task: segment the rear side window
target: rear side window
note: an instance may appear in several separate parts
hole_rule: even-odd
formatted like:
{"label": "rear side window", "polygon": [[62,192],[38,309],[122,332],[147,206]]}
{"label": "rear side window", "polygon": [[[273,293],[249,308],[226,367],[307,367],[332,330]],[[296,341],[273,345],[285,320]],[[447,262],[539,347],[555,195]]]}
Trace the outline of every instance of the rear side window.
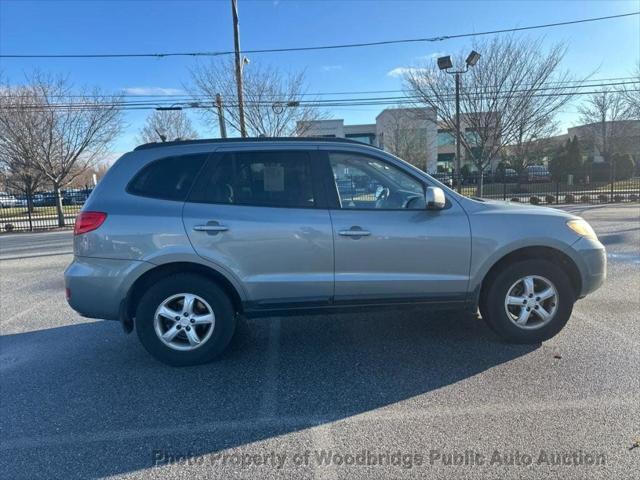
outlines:
{"label": "rear side window", "polygon": [[184,201],[198,173],[201,169],[209,154],[197,154],[162,158],[151,163],[137,173],[128,185],[127,190],[131,194],[155,198],[180,201]]}
{"label": "rear side window", "polygon": [[307,153],[302,151],[253,151],[223,154],[212,169],[201,177],[189,198],[191,202],[272,207],[309,208],[316,206],[310,161]]}

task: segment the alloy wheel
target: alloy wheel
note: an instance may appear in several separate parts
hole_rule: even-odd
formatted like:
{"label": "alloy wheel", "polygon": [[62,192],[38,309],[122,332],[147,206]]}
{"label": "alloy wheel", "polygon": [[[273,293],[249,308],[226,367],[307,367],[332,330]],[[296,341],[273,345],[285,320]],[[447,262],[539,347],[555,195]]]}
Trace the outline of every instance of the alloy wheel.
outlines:
{"label": "alloy wheel", "polygon": [[557,311],[558,305],[558,293],[556,288],[550,280],[540,276],[530,275],[517,280],[509,289],[505,298],[504,306],[507,315],[513,324],[522,329],[536,329],[541,328],[549,323],[554,317]]}
{"label": "alloy wheel", "polygon": [[163,301],[157,309],[154,316],[154,327],[157,337],[167,346],[178,351],[191,351],[203,345],[210,339],[215,327],[215,315],[213,309],[202,297],[188,293],[180,293],[169,297]]}

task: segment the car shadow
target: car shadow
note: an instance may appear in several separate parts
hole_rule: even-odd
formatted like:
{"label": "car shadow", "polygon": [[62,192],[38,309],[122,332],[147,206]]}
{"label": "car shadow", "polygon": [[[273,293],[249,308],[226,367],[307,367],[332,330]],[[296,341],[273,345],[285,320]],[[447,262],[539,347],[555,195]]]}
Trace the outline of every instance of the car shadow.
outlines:
{"label": "car shadow", "polygon": [[226,355],[215,363],[189,368],[172,368],[157,362],[142,349],[134,335],[124,336],[116,322],[93,322],[0,337],[2,432],[0,468],[8,478],[62,477],[67,478],[103,477],[150,468],[158,451],[192,455],[205,455],[384,408],[391,408],[403,401],[425,402],[424,395],[438,395],[439,388],[468,379],[486,370],[529,353],[540,346],[519,346],[500,343],[476,316],[455,313],[386,313],[298,317],[242,321]]}

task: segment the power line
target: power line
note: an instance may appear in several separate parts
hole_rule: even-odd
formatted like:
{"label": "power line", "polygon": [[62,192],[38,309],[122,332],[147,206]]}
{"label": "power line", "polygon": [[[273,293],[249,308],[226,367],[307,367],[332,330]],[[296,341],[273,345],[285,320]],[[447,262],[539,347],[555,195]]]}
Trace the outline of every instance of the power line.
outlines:
{"label": "power line", "polygon": [[[115,94],[97,95],[93,94],[87,95],[61,95],[50,95],[48,98],[59,99],[96,99],[121,98],[140,98],[140,100],[127,100],[120,102],[102,102],[106,104],[116,103],[126,105],[142,104],[157,105],[168,105],[179,104],[186,105],[204,100],[211,101],[211,97],[204,95],[170,95],[166,96],[156,95],[121,95]],[[606,79],[595,79],[585,83],[573,84],[581,81],[550,82],[542,86],[536,87],[536,91],[547,91],[604,87],[611,87],[629,85],[640,83],[640,79],[632,76],[614,78],[610,80],[622,80],[615,82],[605,82]],[[371,91],[332,92],[302,93],[297,96],[310,96],[317,97],[329,95],[360,95],[382,93],[405,93],[405,90],[373,90]],[[264,103],[270,105],[276,100],[283,100],[283,95],[265,95]],[[6,98],[30,98],[30,94],[6,94],[0,96]],[[376,97],[376,99],[408,98],[407,94],[400,97]],[[487,86],[483,93],[489,95],[493,86]],[[316,100],[306,100],[320,102],[337,101],[333,99],[327,100],[320,99]],[[367,98],[353,98],[353,100],[367,100]],[[514,93],[521,92],[529,90],[515,90]],[[351,99],[338,99],[346,102]],[[522,84],[523,88],[530,84]]]}
{"label": "power line", "polygon": [[[243,54],[258,54],[326,50],[378,46],[413,43],[438,42],[454,39],[491,35],[571,25],[608,20],[632,16],[640,15],[640,11],[615,15],[596,17],[560,22],[488,31],[437,36],[432,37],[377,41],[316,46],[294,47],[289,47],[265,49],[256,49],[244,50]],[[155,58],[178,57],[213,57],[231,55],[235,53],[233,50],[225,51],[172,52],[156,53],[116,53],[94,54],[0,54],[0,58],[48,58],[52,59],[75,58]]]}
{"label": "power line", "polygon": [[[336,107],[369,106],[384,106],[415,105],[424,97],[418,96],[405,96],[403,97],[380,97],[365,99],[340,99],[324,101],[311,101],[301,102],[300,106],[317,108]],[[0,109],[15,110],[23,109],[38,110],[56,109],[63,110],[80,110],[90,108],[119,108],[124,111],[143,110],[155,110],[159,105],[153,102],[145,103],[73,103],[69,104],[25,105],[0,107]],[[567,96],[593,95],[607,92],[602,90],[591,90],[593,91],[575,92],[545,93],[537,93],[530,96],[532,97]],[[195,103],[182,105],[176,105],[183,109],[206,109],[215,107],[211,101],[206,104]],[[259,106],[271,106],[273,102],[253,102],[249,100],[244,103],[248,105]],[[491,95],[476,96],[478,100],[484,97],[492,99]],[[236,103],[230,102],[228,106],[237,107]],[[629,92],[638,92],[640,89],[630,89]],[[453,99],[453,94],[448,97]]]}

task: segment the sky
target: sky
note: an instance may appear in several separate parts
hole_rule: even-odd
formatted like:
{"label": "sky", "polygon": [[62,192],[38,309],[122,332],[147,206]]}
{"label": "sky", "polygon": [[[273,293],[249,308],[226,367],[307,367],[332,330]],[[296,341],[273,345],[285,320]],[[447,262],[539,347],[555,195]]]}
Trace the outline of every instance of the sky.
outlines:
{"label": "sky", "polygon": [[[247,49],[351,43],[446,35],[518,27],[639,11],[640,0],[560,1],[490,1],[262,0],[239,0],[241,48]],[[230,0],[174,1],[34,1],[0,0],[0,54],[46,54],[141,53],[233,50],[233,39]],[[289,72],[306,71],[308,92],[333,92],[401,89],[401,69],[433,61],[439,56],[471,47],[472,38],[432,42],[321,51],[257,54],[249,56],[252,64],[268,65]],[[0,59],[0,72],[14,84],[23,81],[25,72],[37,70],[66,75],[75,85],[96,86],[110,92],[141,93],[182,93],[190,80],[189,70],[204,59],[171,57],[167,58],[104,59]],[[625,18],[531,31],[521,35],[531,38],[544,37],[544,47],[565,41],[568,48],[562,67],[577,77],[591,75],[595,78],[628,77],[640,58],[640,15]],[[114,146],[114,152],[125,152],[137,145],[135,138],[149,111],[126,112],[127,127]],[[327,112],[332,118],[344,118],[345,123],[372,123],[382,107],[358,106],[332,109]],[[191,109],[189,114],[202,138],[218,135]],[[563,129],[577,123],[577,105],[567,106],[560,117]]]}

